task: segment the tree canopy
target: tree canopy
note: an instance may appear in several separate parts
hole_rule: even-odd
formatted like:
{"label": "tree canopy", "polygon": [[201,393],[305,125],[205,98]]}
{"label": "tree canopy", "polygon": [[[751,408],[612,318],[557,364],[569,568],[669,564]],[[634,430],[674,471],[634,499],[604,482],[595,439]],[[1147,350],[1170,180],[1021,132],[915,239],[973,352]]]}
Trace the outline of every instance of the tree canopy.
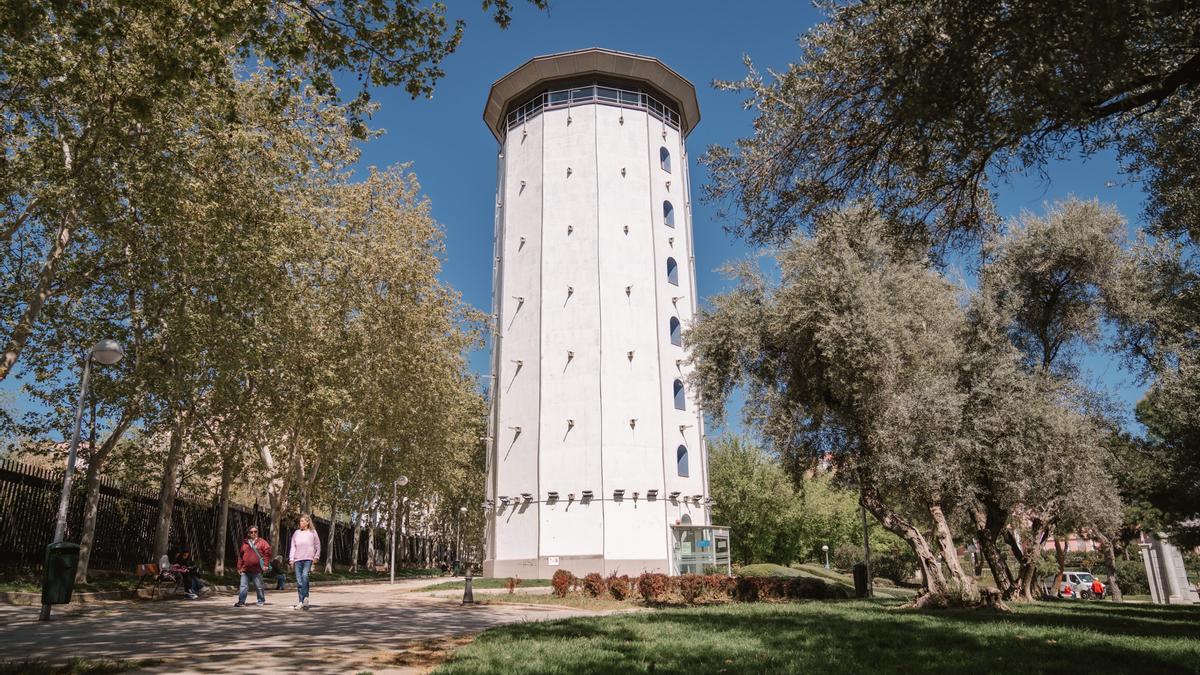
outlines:
{"label": "tree canopy", "polygon": [[877,204],[898,236],[938,245],[981,233],[997,224],[991,198],[996,182],[1015,172],[1038,171],[1066,152],[1118,148],[1136,174],[1146,176],[1153,212],[1166,230],[1197,230],[1194,191],[1185,188],[1195,169],[1197,87],[1200,83],[1200,5],[1190,1],[1139,0],[1057,4],[1029,0],[1014,2],[856,0],[824,3],[827,19],[802,35],[798,59],[782,71],[763,74],[752,67],[746,79],[719,85],[745,94],[757,115],[754,134],[729,148],[712,148],[707,155],[713,176],[708,196],[737,205],[736,231],[757,242],[781,241],[798,227],[814,224],[817,216],[863,198]]}

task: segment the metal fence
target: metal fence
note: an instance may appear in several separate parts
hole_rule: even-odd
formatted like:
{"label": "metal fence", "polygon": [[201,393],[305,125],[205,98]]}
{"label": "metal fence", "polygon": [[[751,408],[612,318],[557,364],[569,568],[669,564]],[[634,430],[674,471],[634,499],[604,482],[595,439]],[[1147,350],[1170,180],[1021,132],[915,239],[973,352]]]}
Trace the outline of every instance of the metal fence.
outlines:
{"label": "metal fence", "polygon": [[[46,545],[52,540],[63,474],[9,460],[0,459],[0,568],[30,568],[42,565]],[[90,569],[131,571],[140,563],[152,562],[152,552],[160,505],[157,493],[125,489],[102,480],[99,497]],[[168,549],[170,553],[188,549],[207,570],[212,568],[219,511],[217,503],[179,496],[175,501]],[[263,538],[271,539],[271,517],[266,510],[231,503],[229,510],[225,550],[226,569],[233,569],[238,545],[250,525],[257,525]],[[398,563],[430,566],[448,553],[440,536],[410,535],[398,542]],[[84,481],[78,475],[68,509],[67,541],[79,541],[86,498]],[[336,527],[335,564],[350,565],[354,530],[343,522]],[[324,551],[329,545],[329,520],[318,517],[313,518]],[[375,539],[378,561],[386,561],[386,532],[377,528]],[[358,564],[365,565],[368,559],[368,538],[364,527],[359,543]],[[281,547],[286,552],[296,524],[285,518]]]}

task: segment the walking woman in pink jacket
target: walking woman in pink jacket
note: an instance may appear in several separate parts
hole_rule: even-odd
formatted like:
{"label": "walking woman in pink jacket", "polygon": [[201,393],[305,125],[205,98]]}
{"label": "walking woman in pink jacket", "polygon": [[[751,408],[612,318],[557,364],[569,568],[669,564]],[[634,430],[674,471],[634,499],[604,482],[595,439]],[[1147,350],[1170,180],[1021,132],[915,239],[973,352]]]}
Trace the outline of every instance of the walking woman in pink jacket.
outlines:
{"label": "walking woman in pink jacket", "polygon": [[314,561],[319,560],[321,548],[319,538],[308,515],[301,515],[299,522],[299,528],[292,534],[289,558],[289,567],[294,567],[299,599],[297,604],[293,605],[293,609],[309,609],[309,577]]}

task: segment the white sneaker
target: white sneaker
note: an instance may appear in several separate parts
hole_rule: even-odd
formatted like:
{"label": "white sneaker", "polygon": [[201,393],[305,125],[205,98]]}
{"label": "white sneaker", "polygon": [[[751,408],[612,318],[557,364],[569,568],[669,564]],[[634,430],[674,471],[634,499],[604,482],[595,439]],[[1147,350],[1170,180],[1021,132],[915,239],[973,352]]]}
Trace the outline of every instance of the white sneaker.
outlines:
{"label": "white sneaker", "polygon": [[304,608],[301,604],[297,603],[297,604],[292,605],[292,609],[294,610],[298,610]]}
{"label": "white sneaker", "polygon": [[302,605],[305,610],[309,609],[309,599],[306,597],[303,601]]}

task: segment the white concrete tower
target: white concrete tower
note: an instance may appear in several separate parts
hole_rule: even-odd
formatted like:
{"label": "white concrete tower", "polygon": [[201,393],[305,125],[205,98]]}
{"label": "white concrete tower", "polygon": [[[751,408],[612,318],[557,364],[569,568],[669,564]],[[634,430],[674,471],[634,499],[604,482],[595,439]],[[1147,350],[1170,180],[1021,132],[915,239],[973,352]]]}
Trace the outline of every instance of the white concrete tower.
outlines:
{"label": "white concrete tower", "polygon": [[[563,568],[577,574],[701,571],[680,554],[682,525],[711,525],[702,415],[686,384],[688,372],[679,330],[694,317],[696,302],[688,163],[683,140],[700,119],[694,86],[657,59],[600,49],[589,49],[534,58],[492,85],[483,117],[499,142],[496,202],[491,411],[488,445],[486,576],[544,578]],[[682,552],[690,552],[703,536],[696,530],[692,541],[682,536]]]}

